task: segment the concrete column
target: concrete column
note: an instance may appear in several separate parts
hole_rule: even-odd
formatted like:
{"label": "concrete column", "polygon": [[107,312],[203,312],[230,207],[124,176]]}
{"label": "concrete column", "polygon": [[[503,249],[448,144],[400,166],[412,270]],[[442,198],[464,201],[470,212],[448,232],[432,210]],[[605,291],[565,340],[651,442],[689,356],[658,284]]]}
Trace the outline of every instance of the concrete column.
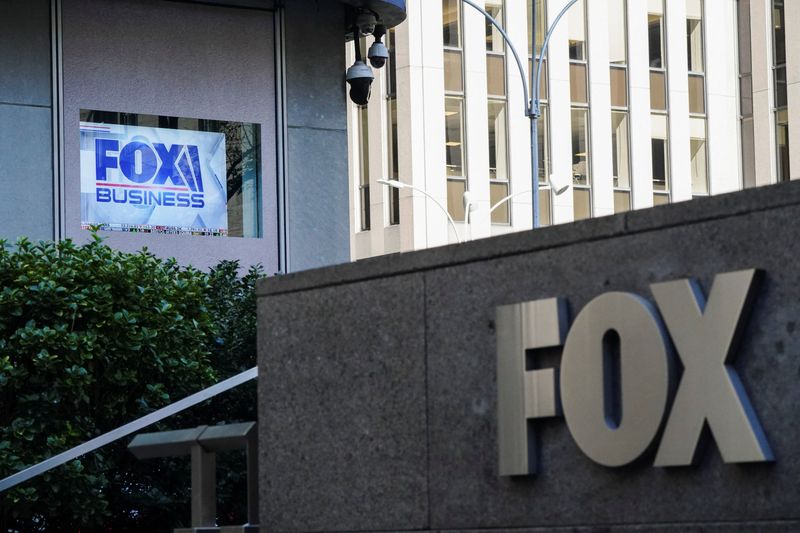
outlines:
{"label": "concrete column", "polygon": [[613,170],[611,128],[610,76],[609,65],[608,13],[603,1],[588,0],[587,5],[588,47],[589,77],[590,82],[589,95],[591,111],[590,142],[593,216],[596,217],[614,214],[613,183]]}
{"label": "concrete column", "polygon": [[[410,0],[407,4],[408,20],[397,28],[398,117],[403,117],[398,126],[400,180],[424,189],[446,206],[445,151],[443,48],[441,3],[428,0]],[[446,214],[423,195],[408,189],[400,190],[402,224],[400,240],[401,251],[406,251],[447,244],[449,231]]]}
{"label": "concrete column", "polygon": [[668,90],[669,130],[670,191],[672,202],[692,199],[692,187],[690,157],[690,133],[688,83],[688,60],[686,26],[686,2],[672,0],[665,3],[666,46]]}
{"label": "concrete column", "polygon": [[[511,52],[507,49],[507,100],[509,131],[508,139],[509,155],[510,194],[531,190],[530,120],[526,117],[523,90],[518,67],[512,56]],[[527,0],[506,1],[507,14],[506,21],[507,32],[524,63],[527,79],[530,79],[528,55],[527,12]],[[511,200],[511,229],[515,231],[530,229],[532,219],[531,194],[521,194]],[[503,233],[509,230],[501,226],[492,227],[494,233]]]}
{"label": "concrete column", "polygon": [[738,48],[736,10],[735,1],[715,2],[706,1],[704,7],[704,38],[707,100],[707,151],[709,163],[709,182],[711,195],[742,189],[741,157],[732,157],[732,154],[740,154],[738,86],[738,73],[737,56],[735,52]]}
{"label": "concrete column", "polygon": [[790,161],[790,171],[791,179],[800,179],[800,139],[800,2],[790,0],[785,3],[785,10],[787,66],[788,101],[789,123]]}
{"label": "concrete column", "polygon": [[[550,86],[549,101],[551,152],[552,160],[551,171],[557,182],[570,183],[570,189],[561,195],[554,197],[553,208],[553,220],[555,224],[574,221],[572,185],[572,152],[570,83],[568,41],[568,21],[566,15],[561,21],[553,34],[550,42],[548,56],[548,72],[550,76]],[[548,20],[552,22],[566,4],[568,0],[549,0],[548,5]]]}
{"label": "concrete column", "polygon": [[628,46],[629,66],[628,71],[630,96],[629,100],[631,136],[632,206],[636,209],[651,207],[653,203],[651,132],[650,113],[649,51],[647,46],[642,43],[648,43],[647,3],[643,1],[628,1]]}
{"label": "concrete column", "polygon": [[753,102],[755,153],[756,184],[760,186],[775,182],[777,174],[774,106],[774,85],[772,66],[773,57],[772,44],[771,0],[751,0],[751,31],[753,74]]}
{"label": "concrete column", "polygon": [[[465,100],[465,149],[464,153],[470,198],[479,208],[472,213],[470,228],[465,225],[462,235],[466,238],[478,238],[490,236],[490,223],[488,214],[489,204],[489,169],[488,124],[487,76],[486,63],[486,18],[472,7],[463,4],[464,25],[463,30]],[[479,5],[485,4],[480,0]]]}

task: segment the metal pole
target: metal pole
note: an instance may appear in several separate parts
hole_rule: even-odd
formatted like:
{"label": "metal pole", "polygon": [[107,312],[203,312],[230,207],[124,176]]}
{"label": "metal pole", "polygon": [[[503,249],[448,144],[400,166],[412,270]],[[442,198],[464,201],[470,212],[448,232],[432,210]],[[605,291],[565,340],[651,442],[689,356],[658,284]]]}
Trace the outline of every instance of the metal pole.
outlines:
{"label": "metal pole", "polygon": [[533,215],[532,228],[535,229],[540,227],[539,212],[539,200],[538,157],[538,116],[534,114],[530,114],[531,147],[532,169],[532,174],[531,178],[532,184],[531,188],[532,194]]}

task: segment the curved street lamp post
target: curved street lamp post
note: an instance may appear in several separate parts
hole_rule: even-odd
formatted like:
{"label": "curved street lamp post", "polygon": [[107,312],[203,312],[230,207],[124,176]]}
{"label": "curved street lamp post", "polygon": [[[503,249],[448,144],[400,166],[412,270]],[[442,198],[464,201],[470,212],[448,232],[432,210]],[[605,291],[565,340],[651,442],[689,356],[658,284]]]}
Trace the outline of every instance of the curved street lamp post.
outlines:
{"label": "curved street lamp post", "polygon": [[[532,0],[531,5],[532,41],[534,49],[534,61],[537,65],[535,78],[529,91],[527,78],[523,64],[515,47],[502,26],[483,8],[478,5],[472,0],[461,0],[481,13],[499,31],[514,57],[521,77],[525,107],[525,115],[530,119],[532,173],[531,177],[532,191],[532,225],[534,229],[539,227],[539,184],[538,175],[539,171],[538,158],[538,121],[541,115],[540,98],[540,86],[542,70],[542,58],[546,55],[550,39],[557,25],[566,13],[579,0],[570,0],[561,11],[547,31],[539,57],[536,61],[536,0]],[[557,194],[561,194],[568,188],[568,184],[560,188],[555,187],[551,180],[551,186]],[[510,195],[507,200],[516,195]]]}

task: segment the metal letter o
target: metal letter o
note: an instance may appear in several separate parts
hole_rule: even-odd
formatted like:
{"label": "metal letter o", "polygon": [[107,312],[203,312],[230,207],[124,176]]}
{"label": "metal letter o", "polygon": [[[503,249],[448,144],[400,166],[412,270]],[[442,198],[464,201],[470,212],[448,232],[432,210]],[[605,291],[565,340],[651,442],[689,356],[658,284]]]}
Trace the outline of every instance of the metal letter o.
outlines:
{"label": "metal letter o", "polygon": [[[595,298],[577,316],[564,346],[561,367],[561,393],[563,413],[572,436],[582,451],[595,462],[610,467],[619,467],[635,461],[649,448],[662,423],[668,398],[670,381],[670,347],[668,337],[658,313],[650,303],[635,294],[616,292],[610,292]],[[607,357],[604,353],[604,338],[610,330],[616,331],[619,338],[619,414],[618,426],[607,421],[609,394],[605,364]]]}

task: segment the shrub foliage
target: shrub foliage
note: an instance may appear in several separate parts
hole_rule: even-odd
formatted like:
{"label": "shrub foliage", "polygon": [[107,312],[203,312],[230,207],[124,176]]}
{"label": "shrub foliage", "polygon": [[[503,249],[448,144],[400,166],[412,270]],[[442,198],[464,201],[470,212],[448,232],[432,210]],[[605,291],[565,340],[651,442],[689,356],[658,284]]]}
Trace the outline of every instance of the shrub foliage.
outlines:
{"label": "shrub foliage", "polygon": [[[144,415],[255,364],[255,304],[253,288],[260,271],[256,269],[239,279],[237,262],[226,262],[207,273],[141,252],[132,254],[109,249],[96,235],[91,243],[79,246],[70,241],[32,243],[22,238],[14,247],[0,245],[0,476],[4,477]],[[124,439],[0,494],[0,526],[2,531],[115,531],[168,530],[188,519],[189,476],[187,459],[138,462],[124,450],[129,439]],[[255,418],[254,387],[227,395],[222,403],[211,403],[151,431]]]}

